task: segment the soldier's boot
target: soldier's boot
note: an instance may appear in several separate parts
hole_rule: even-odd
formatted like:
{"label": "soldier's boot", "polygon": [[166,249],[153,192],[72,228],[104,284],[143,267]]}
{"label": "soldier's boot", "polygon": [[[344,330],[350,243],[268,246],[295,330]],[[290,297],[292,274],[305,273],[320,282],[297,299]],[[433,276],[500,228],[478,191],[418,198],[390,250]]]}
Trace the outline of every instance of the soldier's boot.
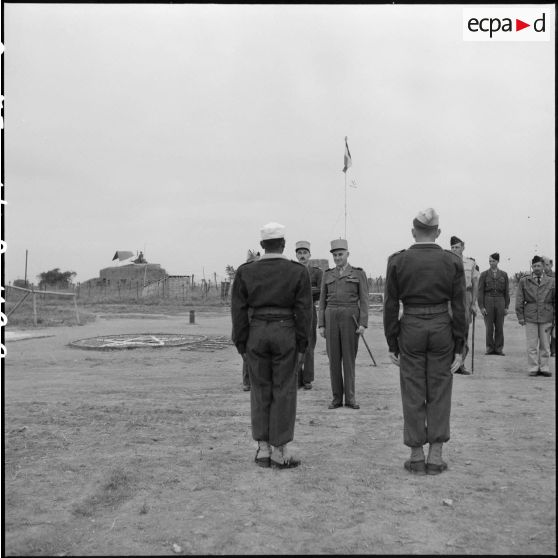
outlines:
{"label": "soldier's boot", "polygon": [[442,460],[442,443],[431,443],[429,447],[429,451],[426,466],[426,473],[432,475],[436,475],[441,473],[447,469],[447,463]]}
{"label": "soldier's boot", "polygon": [[262,467],[270,467],[271,461],[271,450],[272,446],[266,441],[258,441],[258,448],[256,453],[255,460],[256,464]]}
{"label": "soldier's boot", "polygon": [[405,469],[414,474],[421,475],[426,475],[425,458],[423,448],[422,446],[418,447],[411,447],[411,456],[409,460],[405,461],[404,466]]}
{"label": "soldier's boot", "polygon": [[271,455],[271,467],[279,469],[292,468],[296,467],[300,465],[300,460],[291,455],[287,448],[287,444],[279,446],[271,446],[272,450]]}

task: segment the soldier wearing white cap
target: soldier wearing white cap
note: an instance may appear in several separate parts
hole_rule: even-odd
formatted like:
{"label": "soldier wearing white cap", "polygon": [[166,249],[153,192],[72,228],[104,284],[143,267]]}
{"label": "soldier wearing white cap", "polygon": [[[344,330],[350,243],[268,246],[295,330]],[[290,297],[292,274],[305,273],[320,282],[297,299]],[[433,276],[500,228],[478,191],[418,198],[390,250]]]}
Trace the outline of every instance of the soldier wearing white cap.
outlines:
{"label": "soldier wearing white cap", "polygon": [[258,443],[255,461],[261,467],[290,468],[298,466],[301,462],[288,453],[287,444],[293,440],[296,414],[297,380],[297,367],[302,363],[307,346],[311,321],[312,298],[309,274],[303,265],[288,259],[283,253],[285,246],[285,227],[277,223],[269,223],[261,229],[261,245],[265,252],[258,260],[241,265],[236,272],[231,293],[232,339],[239,353],[248,361],[251,389],[251,414],[252,436]]}
{"label": "soldier wearing white cap", "polygon": [[318,315],[318,324],[320,335],[326,339],[326,347],[329,360],[331,385],[333,398],[328,408],[333,409],[341,407],[345,397],[345,406],[355,409],[360,409],[355,397],[355,366],[359,337],[368,326],[368,284],[366,275],[362,268],[351,266],[348,262],[349,253],[347,240],[343,239],[331,240],[331,252],[336,265],[324,272],[321,287]]}
{"label": "soldier wearing white cap", "polygon": [[295,247],[295,253],[298,261],[302,264],[306,266],[310,276],[313,303],[312,308],[312,322],[308,346],[302,367],[299,371],[298,378],[298,388],[302,387],[306,390],[312,389],[312,383],[314,380],[314,352],[317,339],[316,337],[317,315],[315,304],[319,299],[323,272],[320,267],[309,265],[311,254],[309,241],[297,241]]}
{"label": "soldier wearing white cap", "polygon": [[[413,221],[412,234],[416,242],[409,248],[393,254],[388,258],[384,303],[384,330],[392,362],[399,367],[404,424],[404,444],[411,448],[411,455],[404,465],[406,470],[416,474],[438,474],[448,468],[442,457],[442,445],[450,439],[450,412],[453,374],[461,367],[466,325],[465,314],[465,279],[462,258],[448,250],[444,250],[434,242],[440,233],[438,214],[431,208],[420,212]],[[429,442],[428,458],[426,462],[422,446]],[[403,315],[399,320],[400,300],[403,304]],[[451,305],[452,315],[448,313],[448,301]]]}

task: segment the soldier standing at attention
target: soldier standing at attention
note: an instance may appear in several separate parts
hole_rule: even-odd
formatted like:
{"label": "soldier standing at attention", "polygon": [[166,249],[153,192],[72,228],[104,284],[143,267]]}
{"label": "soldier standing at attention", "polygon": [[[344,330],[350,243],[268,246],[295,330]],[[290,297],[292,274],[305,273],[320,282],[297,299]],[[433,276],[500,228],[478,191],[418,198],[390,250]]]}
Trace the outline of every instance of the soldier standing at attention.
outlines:
{"label": "soldier standing at attention", "polygon": [[[388,259],[384,303],[384,330],[391,360],[399,368],[404,424],[404,444],[411,448],[411,457],[404,464],[405,469],[415,474],[438,474],[448,468],[442,457],[442,445],[450,439],[450,412],[453,374],[461,367],[465,333],[465,279],[462,259],[455,254],[438,246],[435,242],[440,233],[438,216],[434,209],[429,208],[420,212],[413,221],[412,234],[416,242],[409,248],[394,254]],[[429,442],[428,458],[426,463],[422,445]],[[399,320],[400,300],[403,304],[403,315]],[[451,304],[452,318],[448,311],[448,300]]]}
{"label": "soldier standing at attention", "polygon": [[475,305],[478,295],[479,268],[474,259],[462,255],[466,244],[456,236],[452,236],[450,240],[451,251],[462,258],[464,269],[466,285],[466,300],[465,304],[466,320],[466,327],[464,349],[462,357],[463,365],[454,373],[458,374],[469,375],[472,373],[465,368],[465,360],[469,351],[468,342],[469,327],[472,320],[473,314],[476,315]]}
{"label": "soldier standing at attention", "polygon": [[[555,278],[555,274],[552,269],[553,265],[553,260],[547,256],[542,256],[543,263],[544,267],[544,274],[548,277]],[[555,357],[555,346],[556,342],[555,331],[555,327],[554,325],[551,331],[550,352],[550,357]]]}
{"label": "soldier standing at attention", "polygon": [[283,469],[299,466],[300,461],[287,452],[287,444],[293,440],[296,414],[297,380],[296,369],[303,360],[307,346],[311,321],[312,298],[309,274],[303,265],[289,259],[283,255],[285,244],[284,226],[277,223],[269,223],[261,229],[261,245],[265,252],[258,260],[241,265],[236,272],[231,293],[232,339],[242,357],[247,360],[251,386],[251,414],[252,436],[258,443],[255,461],[259,466]]}
{"label": "soldier standing at attention", "polygon": [[311,256],[310,247],[310,243],[306,241],[298,241],[295,246],[295,253],[298,261],[306,267],[309,273],[310,277],[312,293],[312,322],[308,347],[305,354],[304,362],[298,376],[298,388],[302,387],[306,390],[312,389],[312,383],[314,380],[314,351],[317,339],[316,331],[317,321],[317,314],[315,304],[319,299],[323,272],[319,267],[309,265],[309,261]]}
{"label": "soldier standing at attention", "polygon": [[[328,408],[333,409],[343,406],[343,393],[345,396],[345,406],[355,409],[360,408],[355,399],[355,364],[358,346],[359,335],[363,334],[368,325],[368,282],[364,271],[360,268],[351,266],[348,262],[348,243],[344,238],[331,241],[331,252],[336,266],[326,270],[323,275],[319,302],[318,321],[320,336],[325,337],[330,369],[330,375],[333,398]],[[359,326],[355,325],[355,318]]]}
{"label": "soldier standing at attention", "polygon": [[489,258],[490,269],[484,271],[480,274],[478,292],[478,305],[480,310],[484,317],[486,332],[486,355],[498,355],[503,356],[504,336],[503,331],[504,317],[508,314],[508,310],[510,302],[509,285],[509,280],[507,274],[498,268],[500,256],[498,253],[493,253]]}

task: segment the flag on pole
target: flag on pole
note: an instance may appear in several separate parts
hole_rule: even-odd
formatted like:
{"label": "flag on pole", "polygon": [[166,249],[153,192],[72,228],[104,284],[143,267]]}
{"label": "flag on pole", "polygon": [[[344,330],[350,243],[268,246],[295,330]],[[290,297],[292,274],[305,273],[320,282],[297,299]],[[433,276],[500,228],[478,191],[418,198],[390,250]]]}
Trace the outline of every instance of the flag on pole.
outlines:
{"label": "flag on pole", "polygon": [[349,167],[352,166],[352,161],[347,141],[347,135],[345,138],[345,146],[344,161],[344,165],[343,172],[346,173]]}

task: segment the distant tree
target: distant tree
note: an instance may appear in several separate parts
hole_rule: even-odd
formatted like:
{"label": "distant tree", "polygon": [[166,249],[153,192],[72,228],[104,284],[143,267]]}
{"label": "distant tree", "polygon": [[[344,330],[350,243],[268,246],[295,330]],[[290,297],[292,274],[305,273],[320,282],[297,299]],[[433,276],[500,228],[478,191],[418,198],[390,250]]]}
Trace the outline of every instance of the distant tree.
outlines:
{"label": "distant tree", "polygon": [[39,287],[41,288],[45,286],[55,286],[61,288],[68,288],[72,284],[72,280],[77,274],[76,272],[70,271],[61,272],[59,268],[56,268],[49,271],[40,273],[37,277],[39,280]]}
{"label": "distant tree", "polygon": [[230,281],[232,282],[234,278],[236,272],[235,268],[231,265],[227,265],[225,269],[225,272]]}

